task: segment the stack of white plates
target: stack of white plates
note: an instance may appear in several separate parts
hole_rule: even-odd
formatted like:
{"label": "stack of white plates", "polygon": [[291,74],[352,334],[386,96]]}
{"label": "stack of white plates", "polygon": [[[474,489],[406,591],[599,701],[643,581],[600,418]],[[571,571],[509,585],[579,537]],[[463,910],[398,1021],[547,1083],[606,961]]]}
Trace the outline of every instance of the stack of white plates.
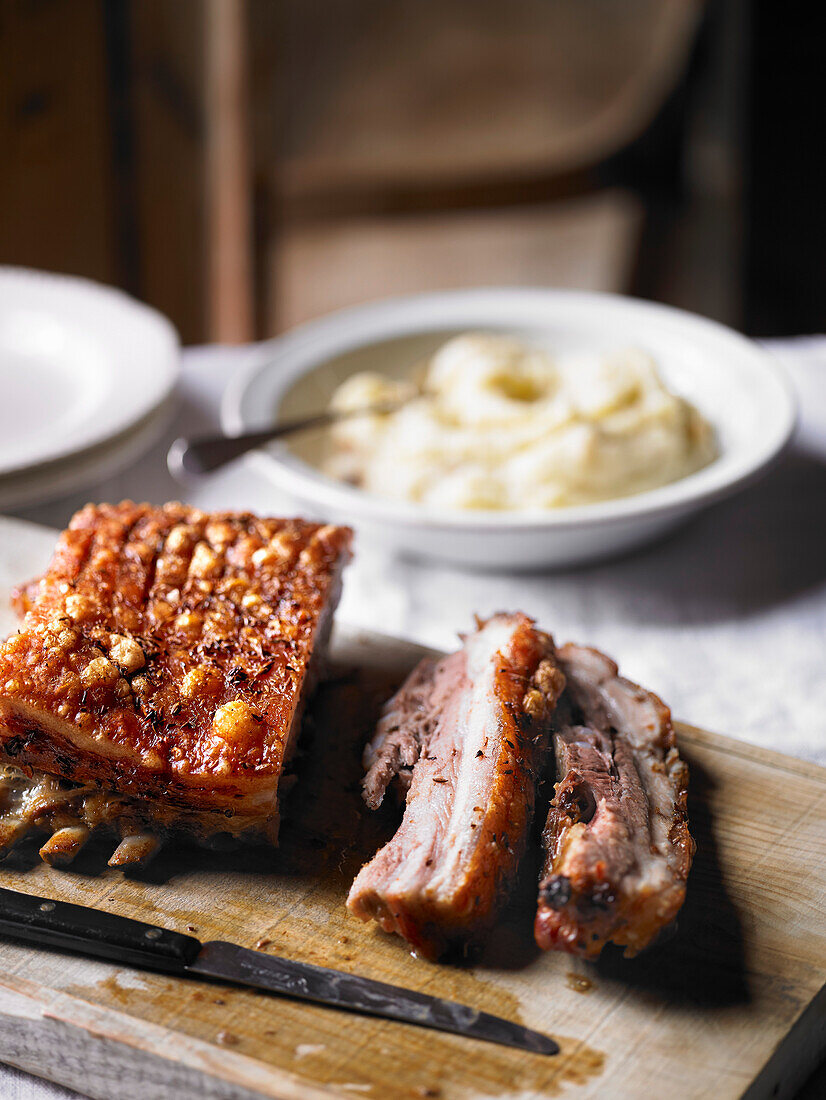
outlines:
{"label": "stack of white plates", "polygon": [[179,367],[179,341],[175,329],[163,316],[120,292],[85,280],[0,266],[0,508],[21,507],[61,496],[132,465],[151,446],[167,423]]}

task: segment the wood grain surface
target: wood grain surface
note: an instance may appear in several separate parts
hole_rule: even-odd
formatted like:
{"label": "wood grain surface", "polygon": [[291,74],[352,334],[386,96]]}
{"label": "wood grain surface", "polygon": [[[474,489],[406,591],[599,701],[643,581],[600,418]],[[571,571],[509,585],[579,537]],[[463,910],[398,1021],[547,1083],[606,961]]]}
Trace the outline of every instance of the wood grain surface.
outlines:
{"label": "wood grain surface", "polygon": [[343,909],[347,888],[360,864],[394,828],[393,813],[367,815],[358,795],[360,745],[381,700],[423,650],[374,635],[341,631],[335,637],[333,667],[310,712],[305,749],[287,808],[280,849],[217,853],[181,846],[163,852],[145,873],[128,878],[105,867],[106,847],[95,842],[67,872],[45,866],[31,843],[13,854],[0,869],[2,886],[99,907],[187,932],[343,969],[459,1000],[555,1035],[562,1055],[548,1058],[225,986],[163,976],[0,940],[0,1059],[100,1098],[211,1098],[364,1096],[377,1098],[564,1097],[787,1097],[807,1078],[826,1044],[826,770],[701,731],[679,726],[680,746],[692,769],[689,815],[699,847],[678,929],[670,940],[631,961],[609,951],[596,964],[536,951],[531,934],[537,867],[529,857],[513,900],[480,958],[440,966],[412,958],[401,942],[356,922]]}

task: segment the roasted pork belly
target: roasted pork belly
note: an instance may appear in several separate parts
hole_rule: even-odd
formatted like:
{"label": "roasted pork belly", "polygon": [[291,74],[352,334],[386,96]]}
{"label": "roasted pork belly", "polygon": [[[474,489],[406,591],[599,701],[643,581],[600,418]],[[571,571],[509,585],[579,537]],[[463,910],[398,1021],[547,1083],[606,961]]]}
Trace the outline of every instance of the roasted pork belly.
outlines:
{"label": "roasted pork belly", "polygon": [[84,507],[61,537],[49,569],[32,595],[21,628],[0,646],[0,760],[29,775],[39,795],[16,800],[36,825],[73,820],[79,829],[120,821],[127,836],[181,829],[202,840],[214,835],[277,838],[279,781],[297,738],[303,706],[328,635],[350,541],[349,529],[232,513],[209,514],[177,504],[155,507],[128,503]]}
{"label": "roasted pork belly", "polygon": [[403,820],[393,839],[360,871],[349,893],[348,909],[363,920],[375,919],[385,931],[401,934],[418,952],[435,958],[454,942],[466,941],[491,922],[516,873],[534,807],[536,777],[546,746],[550,715],[564,684],[550,637],[535,629],[531,620],[522,614],[497,614],[466,639],[462,650],[440,660],[423,660],[389,703],[365,754],[364,797],[370,807],[379,806],[390,784],[397,783],[406,800]]}
{"label": "roasted pork belly", "polygon": [[594,957],[609,940],[634,954],[648,945],[675,916],[683,902],[694,846],[688,830],[686,807],[688,770],[678,754],[669,710],[656,696],[619,676],[615,662],[595,650],[567,644],[558,651],[567,686],[553,721],[557,784],[544,831],[545,864],[540,885],[534,935],[540,947]]}

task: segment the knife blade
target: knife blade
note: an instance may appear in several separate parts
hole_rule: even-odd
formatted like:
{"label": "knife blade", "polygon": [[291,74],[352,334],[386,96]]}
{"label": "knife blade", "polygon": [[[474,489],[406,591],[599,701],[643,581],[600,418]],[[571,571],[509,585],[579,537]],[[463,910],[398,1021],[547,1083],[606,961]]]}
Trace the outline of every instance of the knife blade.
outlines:
{"label": "knife blade", "polygon": [[131,965],[197,978],[215,979],[332,1007],[452,1033],[546,1055],[557,1054],[560,1049],[553,1039],[523,1026],[464,1005],[337,970],[275,956],[222,941],[201,942],[194,937],[99,910],[0,888],[0,933],[41,946],[65,948]]}
{"label": "knife blade", "polygon": [[186,968],[187,973],[225,980],[365,1014],[383,1017],[544,1054],[556,1054],[559,1048],[552,1039],[507,1020],[479,1011],[468,1006],[337,970],[281,958],[221,941],[212,941],[204,945],[195,960]]}

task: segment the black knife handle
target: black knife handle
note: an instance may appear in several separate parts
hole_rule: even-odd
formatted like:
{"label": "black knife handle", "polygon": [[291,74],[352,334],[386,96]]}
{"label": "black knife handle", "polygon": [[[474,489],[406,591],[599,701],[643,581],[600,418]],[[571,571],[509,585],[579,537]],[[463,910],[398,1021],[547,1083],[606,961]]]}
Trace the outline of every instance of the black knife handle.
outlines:
{"label": "black knife handle", "polygon": [[201,943],[196,938],[88,907],[37,897],[0,887],[0,933],[40,946],[51,946],[78,951],[128,964],[175,972],[181,970],[194,960],[201,948]]}

